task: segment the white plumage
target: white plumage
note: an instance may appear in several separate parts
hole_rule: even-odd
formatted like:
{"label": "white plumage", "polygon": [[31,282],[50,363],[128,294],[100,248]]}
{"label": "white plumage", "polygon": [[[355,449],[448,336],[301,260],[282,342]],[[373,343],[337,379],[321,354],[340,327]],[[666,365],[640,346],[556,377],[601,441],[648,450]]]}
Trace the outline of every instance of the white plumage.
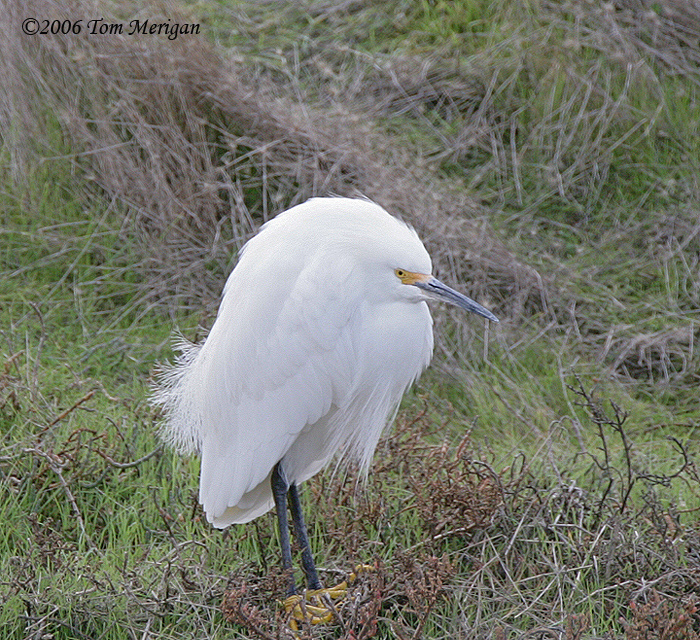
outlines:
{"label": "white plumage", "polygon": [[237,265],[227,280],[217,317],[205,342],[195,345],[180,340],[178,362],[161,372],[153,400],[164,408],[163,436],[182,452],[201,452],[200,501],[210,523],[220,528],[257,517],[272,508],[271,474],[278,461],[290,484],[303,482],[321,470],[337,453],[354,457],[366,469],[382,432],[406,390],[429,363],[433,346],[432,322],[425,298],[438,297],[495,320],[490,312],[431,278],[431,259],[414,230],[368,200],[342,198],[314,198],[277,216],[244,246]]}

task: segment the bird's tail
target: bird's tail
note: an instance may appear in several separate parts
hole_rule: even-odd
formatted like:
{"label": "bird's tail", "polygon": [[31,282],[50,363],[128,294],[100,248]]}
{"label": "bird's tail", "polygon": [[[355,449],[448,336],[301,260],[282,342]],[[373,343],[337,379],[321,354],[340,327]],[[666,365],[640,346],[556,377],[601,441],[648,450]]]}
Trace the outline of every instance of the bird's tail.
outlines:
{"label": "bird's tail", "polygon": [[190,343],[182,334],[177,334],[173,342],[173,347],[177,354],[175,363],[162,365],[156,372],[156,378],[151,391],[150,401],[152,405],[162,408],[164,415],[164,419],[160,426],[160,437],[179,452],[185,454],[199,452],[201,445],[201,416],[193,401],[198,395],[193,388],[200,384],[194,364],[203,344]]}

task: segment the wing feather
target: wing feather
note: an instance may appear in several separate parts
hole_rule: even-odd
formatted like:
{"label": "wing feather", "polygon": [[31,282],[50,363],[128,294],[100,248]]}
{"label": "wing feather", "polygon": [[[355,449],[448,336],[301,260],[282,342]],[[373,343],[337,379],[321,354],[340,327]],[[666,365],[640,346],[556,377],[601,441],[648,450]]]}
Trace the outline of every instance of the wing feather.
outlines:
{"label": "wing feather", "polygon": [[[200,500],[209,520],[218,526],[226,526],[231,516],[221,517],[241,502],[270,502],[268,492],[255,489],[267,480],[274,465],[281,460],[301,431],[327,414],[334,403],[343,403],[342,392],[347,389],[347,373],[351,365],[328,367],[328,354],[345,342],[340,335],[348,329],[353,313],[352,265],[333,260],[329,269],[327,256],[317,255],[301,264],[285,262],[275,270],[279,277],[272,281],[257,277],[260,264],[255,247],[249,245],[229,278],[217,318],[206,340],[200,345],[178,343],[181,353],[174,367],[162,374],[156,401],[163,405],[168,415],[164,437],[183,451],[201,450]],[[338,290],[344,293],[340,304]]]}
{"label": "wing feather", "polygon": [[[180,353],[174,365],[161,371],[153,398],[167,414],[162,436],[182,452],[201,451],[200,501],[210,522],[219,527],[250,520],[271,508],[270,472],[282,458],[287,473],[299,483],[320,470],[338,449],[354,453],[366,466],[380,434],[405,390],[428,360],[433,341],[426,304],[415,305],[413,321],[404,312],[386,307],[384,315],[371,314],[377,323],[368,326],[363,275],[347,247],[335,244],[369,226],[381,241],[394,234],[399,223],[372,203],[335,198],[331,207],[310,200],[268,222],[244,247],[237,265],[226,282],[217,318],[205,342],[196,345],[180,340],[176,346]],[[425,342],[405,340],[416,327],[415,321],[424,322]],[[408,356],[396,344],[406,344],[416,351]],[[333,223],[325,224],[323,216],[335,216]],[[310,228],[318,232],[309,239]],[[392,369],[391,377],[381,373]]]}

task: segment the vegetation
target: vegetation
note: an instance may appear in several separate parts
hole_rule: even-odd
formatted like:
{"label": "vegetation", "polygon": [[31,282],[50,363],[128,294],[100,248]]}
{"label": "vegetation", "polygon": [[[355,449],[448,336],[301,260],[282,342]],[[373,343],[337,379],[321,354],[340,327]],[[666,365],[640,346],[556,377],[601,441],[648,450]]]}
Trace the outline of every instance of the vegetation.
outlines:
{"label": "vegetation", "polygon": [[203,25],[200,35],[21,35],[26,17],[94,20],[92,2],[11,3],[1,17],[0,59],[5,90],[0,93],[0,510],[0,629],[10,639],[292,638],[278,601],[284,594],[272,515],[221,533],[204,522],[196,501],[197,463],[164,450],[156,436],[158,416],[146,400],[155,363],[167,359],[173,327],[198,340],[212,323],[222,283],[243,243],[265,219],[315,194],[364,194],[412,223],[425,240],[441,278],[487,305],[503,320],[496,328],[436,307],[436,361],[405,402],[364,484],[352,469],[332,469],[305,484],[313,544],[325,583],[341,580],[360,562],[375,568],[359,575],[339,613],[343,624],[299,631],[302,638],[517,638],[697,640],[700,635],[700,481],[698,440],[700,364],[700,10],[692,0],[589,2],[438,0],[155,3],[149,8],[99,3],[100,15],[111,24],[142,18]]}

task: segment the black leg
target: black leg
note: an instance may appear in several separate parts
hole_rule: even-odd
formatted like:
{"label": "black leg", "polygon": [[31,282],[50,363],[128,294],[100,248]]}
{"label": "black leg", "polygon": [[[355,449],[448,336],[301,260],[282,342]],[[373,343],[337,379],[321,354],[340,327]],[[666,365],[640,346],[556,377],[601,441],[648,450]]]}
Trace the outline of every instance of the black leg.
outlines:
{"label": "black leg", "polygon": [[317,573],[310,547],[307,530],[304,520],[298,490],[296,484],[292,483],[289,488],[289,493],[290,509],[296,537],[301,548],[302,558],[302,565],[306,578],[308,590],[316,590],[322,588]]}
{"label": "black leg", "polygon": [[271,484],[276,510],[278,520],[283,570],[289,574],[290,578],[290,586],[288,590],[288,595],[292,595],[296,593],[296,588],[292,565],[292,558],[287,513],[287,493],[289,490],[289,485],[280,467],[280,462],[273,469],[271,480]]}

